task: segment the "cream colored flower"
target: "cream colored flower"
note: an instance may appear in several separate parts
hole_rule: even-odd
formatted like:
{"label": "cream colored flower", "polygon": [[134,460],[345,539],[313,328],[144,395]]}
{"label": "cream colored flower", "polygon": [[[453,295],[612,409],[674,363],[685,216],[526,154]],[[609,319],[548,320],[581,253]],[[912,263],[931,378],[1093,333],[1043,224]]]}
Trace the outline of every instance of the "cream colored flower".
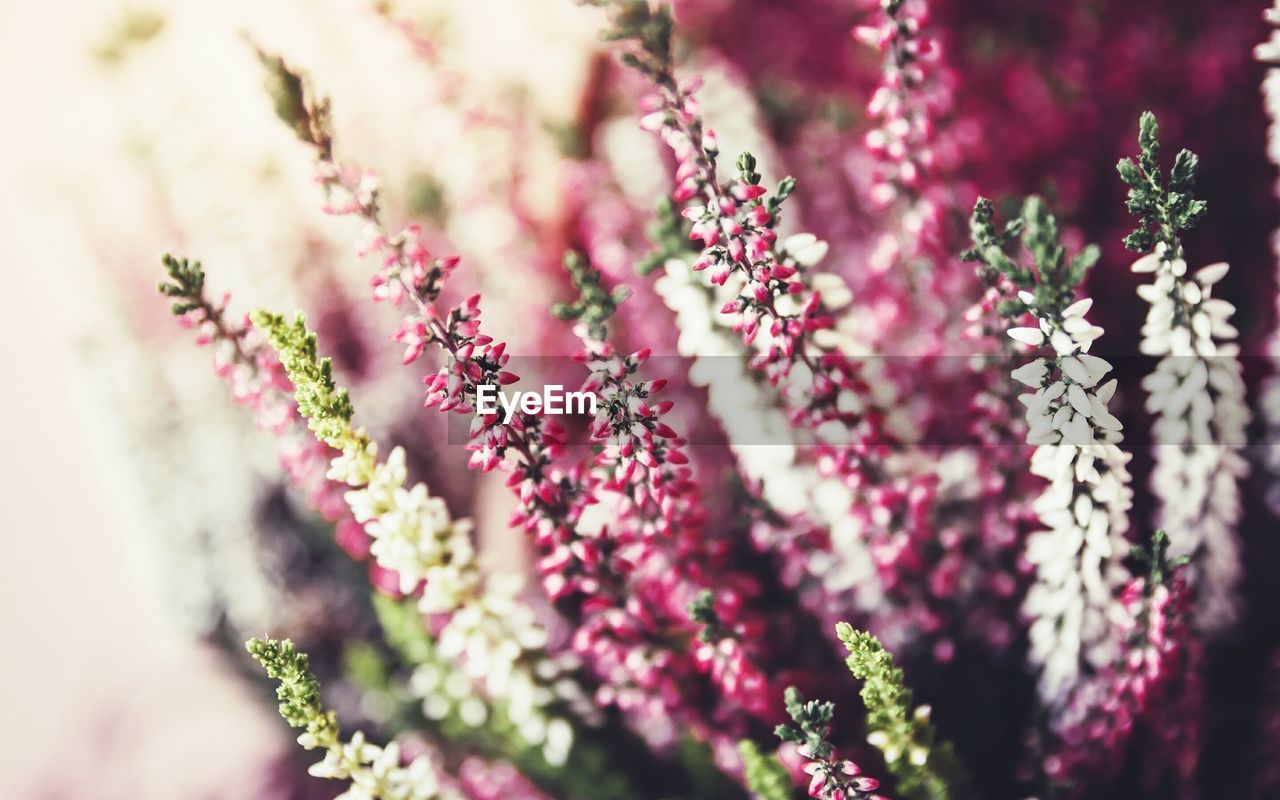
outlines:
{"label": "cream colored flower", "polygon": [[1183,259],[1165,260],[1163,243],[1133,264],[1133,271],[1152,275],[1152,281],[1137,288],[1139,296],[1150,305],[1142,330],[1141,353],[1162,358],[1142,383],[1147,393],[1146,410],[1154,415],[1155,461],[1150,484],[1158,502],[1155,522],[1171,534],[1171,555],[1192,555],[1191,574],[1196,589],[1198,625],[1206,629],[1220,629],[1234,620],[1237,602],[1235,595],[1241,573],[1236,527],[1241,513],[1239,482],[1247,475],[1248,465],[1240,451],[1250,419],[1236,343],[1237,330],[1229,323],[1235,309],[1229,302],[1213,297],[1213,287],[1229,272],[1226,263],[1214,263],[1189,274]]}

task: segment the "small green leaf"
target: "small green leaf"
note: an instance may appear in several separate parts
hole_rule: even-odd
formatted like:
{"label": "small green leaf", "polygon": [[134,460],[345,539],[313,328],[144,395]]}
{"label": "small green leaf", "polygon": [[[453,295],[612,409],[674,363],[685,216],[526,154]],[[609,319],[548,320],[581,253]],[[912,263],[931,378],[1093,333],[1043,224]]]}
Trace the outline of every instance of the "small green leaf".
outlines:
{"label": "small green leaf", "polygon": [[1193,190],[1199,161],[1198,156],[1190,151],[1183,148],[1177,155],[1170,176],[1170,189],[1185,193],[1189,193]]}
{"label": "small green leaf", "polygon": [[1140,163],[1149,180],[1156,186],[1160,186],[1160,175],[1158,166],[1159,146],[1159,128],[1154,114],[1149,111],[1144,111],[1140,118],[1139,143],[1141,152],[1140,157]]}
{"label": "small green leaf", "polygon": [[1137,164],[1131,159],[1126,157],[1121,159],[1118,163],[1117,168],[1120,176],[1123,182],[1128,185],[1135,188],[1142,186],[1144,182],[1142,174]]}
{"label": "small green leaf", "polygon": [[1094,244],[1090,244],[1077,253],[1071,262],[1069,280],[1070,285],[1079,285],[1083,280],[1087,271],[1097,264],[1101,253],[1100,248]]}
{"label": "small green leaf", "polygon": [[630,293],[626,286],[618,286],[611,292],[604,285],[602,274],[581,254],[569,250],[563,258],[563,266],[570,275],[571,282],[580,294],[578,299],[569,303],[557,302],[551,308],[552,315],[558,319],[577,321],[585,325],[590,336],[598,341],[603,341],[607,335],[607,323]]}

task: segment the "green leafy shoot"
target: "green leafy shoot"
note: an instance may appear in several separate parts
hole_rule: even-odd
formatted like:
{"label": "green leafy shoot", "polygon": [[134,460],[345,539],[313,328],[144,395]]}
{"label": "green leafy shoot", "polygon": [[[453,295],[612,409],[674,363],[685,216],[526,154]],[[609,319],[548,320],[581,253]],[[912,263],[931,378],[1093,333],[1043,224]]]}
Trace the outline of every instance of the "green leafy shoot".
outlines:
{"label": "green leafy shoot", "polygon": [[300,742],[308,749],[319,747],[327,748],[335,746],[339,739],[339,729],[335,713],[323,707],[320,700],[320,685],[310,670],[307,655],[297,650],[292,641],[254,638],[247,642],[246,649],[262,666],[269,677],[279,682],[277,693],[280,714],[291,727],[305,730]]}
{"label": "green leafy shoot", "polygon": [[441,788],[440,774],[426,756],[419,756],[410,764],[402,766],[400,745],[394,741],[383,748],[369,743],[361,732],[355,732],[348,741],[341,740],[335,713],[321,705],[319,684],[309,667],[307,656],[297,650],[291,642],[255,638],[246,643],[246,649],[263,667],[269,676],[279,682],[277,689],[280,713],[291,726],[304,731],[297,740],[307,750],[319,748],[326,750],[324,760],[313,765],[309,771],[313,776],[351,782],[351,789],[343,794],[374,800],[395,800],[412,797],[422,800],[437,800],[451,796]]}
{"label": "green leafy shoot", "polygon": [[[1068,260],[1056,220],[1039,197],[1031,196],[1024,200],[1019,217],[999,229],[995,226],[993,204],[985,198],[979,198],[970,219],[971,247],[961,255],[965,261],[979,262],[978,275],[990,286],[1001,276],[1007,278],[1018,291],[1032,294],[1031,305],[1047,315],[1055,315],[1073,302],[1078,288],[1099,258],[1100,252],[1096,245],[1088,245]],[[1018,297],[1001,304],[1000,313],[1007,318],[1017,317],[1027,310],[1027,303]],[[1023,267],[1008,254],[1014,242],[1019,243],[1030,259],[1031,266]]]}
{"label": "green leafy shoot", "polygon": [[775,729],[776,734],[782,741],[797,743],[799,753],[812,762],[814,776],[822,776],[821,788],[809,793],[820,800],[873,800],[873,793],[879,782],[859,776],[859,770],[851,761],[835,758],[833,745],[827,740],[834,713],[834,704],[821,701],[807,701],[796,687],[788,687],[784,694],[785,707],[794,724],[780,724]]}
{"label": "green leafy shoot", "polygon": [[653,245],[653,250],[638,261],[635,268],[639,275],[646,276],[661,268],[669,260],[698,253],[697,245],[688,238],[689,223],[682,219],[679,212],[671,198],[664,196],[658,201],[653,220],[648,225],[646,229],[647,238]]}
{"label": "green leafy shoot", "polygon": [[784,697],[786,709],[794,724],[780,724],[775,727],[775,734],[785,742],[793,742],[803,748],[815,759],[827,759],[833,754],[833,746],[825,739],[830,729],[834,713],[834,703],[814,700],[808,702],[796,687],[788,687],[785,691]]}
{"label": "green leafy shoot", "polygon": [[1149,593],[1157,586],[1165,585],[1177,571],[1189,563],[1191,556],[1185,555],[1169,558],[1170,538],[1165,530],[1157,529],[1148,545],[1136,545],[1131,548],[1131,555],[1147,574],[1147,585]]}
{"label": "green leafy shoot", "polygon": [[1198,157],[1186,148],[1177,153],[1166,181],[1159,165],[1159,128],[1155,115],[1148,111],[1141,115],[1139,129],[1139,154],[1136,161],[1131,158],[1122,158],[1117,165],[1120,178],[1129,188],[1126,206],[1139,220],[1138,227],[1125,238],[1124,245],[1131,251],[1147,253],[1163,243],[1165,260],[1181,258],[1180,232],[1194,228],[1207,211],[1207,203],[1194,197]]}
{"label": "green leafy shoot", "polygon": [[690,620],[703,627],[698,634],[699,641],[707,642],[716,642],[732,635],[730,631],[724,627],[715,609],[714,596],[710,590],[703,590],[690,602],[689,609]]}
{"label": "green leafy shoot", "polygon": [[914,800],[947,800],[960,795],[959,789],[965,782],[963,772],[950,743],[937,743],[935,730],[929,719],[929,706],[913,707],[912,691],[905,686],[904,674],[875,636],[841,621],[835,631],[849,653],[846,664],[853,675],[864,683],[860,693],[867,712],[868,741],[882,752],[889,770],[898,778],[900,793]]}
{"label": "green leafy shoot", "polygon": [[160,282],[157,287],[159,292],[175,300],[170,309],[175,316],[181,316],[201,308],[208,310],[209,305],[204,295],[205,274],[199,262],[164,254],[162,258],[162,263],[170,280]]}
{"label": "green leafy shoot", "polygon": [[173,299],[170,311],[176,316],[183,316],[193,312],[201,312],[194,316],[199,323],[212,325],[215,331],[211,337],[231,345],[227,355],[233,362],[256,369],[256,358],[261,345],[247,341],[249,327],[238,324],[228,325],[225,319],[225,304],[212,301],[206,294],[205,273],[200,262],[163,254],[162,261],[169,280],[158,282],[158,292]]}
{"label": "green leafy shoot", "polygon": [[657,83],[667,85],[671,84],[672,44],[674,22],[669,6],[663,4],[654,9],[648,0],[583,0],[586,4],[609,9],[612,17],[612,27],[603,34],[605,41],[622,43],[631,45],[621,56],[622,62]]}
{"label": "green leafy shoot", "polygon": [[268,53],[251,43],[264,69],[264,85],[277,115],[295,134],[303,142],[315,147],[324,160],[331,160],[333,143],[330,100],[315,92],[307,75],[290,67],[282,57]]}
{"label": "green leafy shoot", "polygon": [[251,320],[278,353],[282,364],[294,386],[294,391],[299,413],[306,418],[311,429],[322,442],[341,450],[352,442],[351,422],[353,409],[346,390],[338,388],[333,380],[331,359],[318,357],[316,336],[306,328],[304,315],[300,312],[296,313],[292,322],[285,322],[285,316],[259,309],[251,313]]}
{"label": "green leafy shoot", "polygon": [[607,335],[607,322],[631,293],[627,287],[619,286],[611,292],[605,287],[601,273],[585,257],[572,251],[565,253],[563,264],[579,294],[579,298],[571,303],[556,303],[550,311],[556,319],[578,321],[586,327],[590,336],[597,341],[603,341]]}
{"label": "green leafy shoot", "polygon": [[[777,189],[771,197],[767,197],[765,204],[772,218],[769,227],[776,225],[779,219],[778,214],[784,202],[794,191],[796,187],[796,178],[788,176],[780,181]],[[754,155],[749,152],[744,152],[739,155],[736,165],[738,179],[749,185],[759,185],[762,180],[761,174],[756,172],[757,160]]]}
{"label": "green leafy shoot", "polygon": [[[1156,606],[1155,595],[1161,588],[1172,590],[1176,578],[1190,562],[1190,555],[1183,555],[1171,558],[1169,554],[1170,538],[1164,529],[1157,529],[1147,544],[1132,546],[1130,554],[1137,566],[1136,575],[1145,575],[1142,582],[1143,602],[1138,606],[1136,624],[1130,635],[1134,644],[1145,648],[1149,641]],[[1175,603],[1166,613],[1179,613]],[[1163,636],[1171,635],[1166,628]],[[1120,668],[1125,669],[1130,666],[1122,664]],[[1162,623],[1167,626],[1169,621]]]}

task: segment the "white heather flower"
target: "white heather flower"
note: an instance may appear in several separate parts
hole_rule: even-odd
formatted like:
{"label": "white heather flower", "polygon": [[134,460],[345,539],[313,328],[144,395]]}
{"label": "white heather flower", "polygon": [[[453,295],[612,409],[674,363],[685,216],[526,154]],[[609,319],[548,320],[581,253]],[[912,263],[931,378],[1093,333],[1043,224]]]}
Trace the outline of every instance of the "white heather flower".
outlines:
{"label": "white heather flower", "polygon": [[1212,264],[1189,275],[1183,259],[1166,259],[1163,243],[1154,251],[1137,260],[1132,271],[1152,274],[1152,282],[1139,287],[1138,294],[1150,304],[1142,332],[1141,352],[1162,358],[1142,383],[1147,392],[1146,410],[1154,415],[1155,461],[1150,485],[1157,500],[1156,524],[1171,533],[1170,554],[1192,556],[1191,575],[1196,589],[1196,624],[1207,630],[1221,629],[1235,618],[1235,595],[1241,572],[1236,528],[1242,510],[1238,483],[1247,475],[1248,465],[1241,452],[1249,415],[1236,344],[1229,342],[1238,334],[1229,322],[1235,308],[1226,301],[1212,297],[1213,286],[1227,274],[1227,264]]}
{"label": "white heather flower", "polygon": [[1020,327],[1009,329],[1008,335],[1016,341],[1031,346],[1039,346],[1043,344],[1045,340],[1044,334],[1038,328]]}
{"label": "white heather flower", "polygon": [[[1268,132],[1268,155],[1273,163],[1280,163],[1280,97],[1280,70],[1273,66],[1280,62],[1280,30],[1273,30],[1269,40],[1255,48],[1254,55],[1259,60],[1271,64],[1263,83],[1264,104],[1270,121]],[[1280,25],[1280,4],[1267,11],[1267,21],[1274,25]]]}
{"label": "white heather flower", "polygon": [[1027,442],[1038,446],[1031,458],[1031,471],[1049,484],[1032,506],[1045,528],[1028,537],[1026,557],[1036,568],[1036,581],[1027,594],[1024,609],[1031,618],[1030,657],[1041,669],[1039,687],[1042,698],[1055,713],[1061,712],[1085,669],[1098,669],[1110,664],[1116,653],[1114,617],[1119,609],[1117,591],[1128,577],[1121,560],[1126,552],[1127,512],[1132,498],[1126,464],[1130,457],[1119,449],[1121,423],[1106,409],[1116,381],[1098,385],[1111,367],[1105,360],[1085,353],[1102,331],[1083,319],[1092,304],[1088,299],[1076,302],[1054,317],[1032,307],[1040,326],[1015,328],[1008,333],[1017,341],[1034,346],[1049,343],[1054,355],[1036,359],[1012,372],[1015,380],[1035,390],[1020,396],[1029,426]]}
{"label": "white heather flower", "polygon": [[[356,731],[348,742],[334,741],[326,747],[324,759],[309,768],[309,773],[315,777],[351,781],[348,789],[334,800],[461,800],[456,791],[442,784],[440,772],[428,757],[420,756],[407,766],[402,766],[399,745],[393,742],[382,748],[367,742],[362,732]],[[320,745],[314,742],[303,741],[305,736],[299,739],[308,750]]]}
{"label": "white heather flower", "polygon": [[[729,286],[721,287],[721,297],[702,285],[684,262],[672,258],[654,288],[674,313],[680,332],[677,345],[680,354],[693,360],[689,380],[708,389],[708,407],[721,423],[743,473],[760,484],[764,500],[783,515],[808,513],[830,530],[832,552],[812,552],[805,567],[810,575],[820,580],[828,592],[838,595],[851,593],[857,607],[866,610],[878,605],[882,589],[859,521],[848,512],[855,502],[853,492],[840,481],[824,478],[813,465],[799,462],[791,427],[767,385],[763,385],[747,366],[738,335],[731,330],[729,317],[714,312],[735,291]],[[767,336],[759,337],[755,345],[763,347]],[[825,290],[836,292],[833,284]]]}
{"label": "white heather flower", "polygon": [[[1262,85],[1264,104],[1268,118],[1267,155],[1273,164],[1280,164],[1280,30],[1273,30],[1268,41],[1257,46],[1254,52],[1255,57],[1269,66]],[[1273,444],[1280,435],[1280,376],[1272,375],[1263,382],[1260,406],[1267,428],[1266,441]],[[1267,500],[1273,512],[1280,514],[1280,483],[1276,479],[1280,474],[1280,448],[1269,446],[1262,449],[1273,477],[1267,493]],[[1273,365],[1280,364],[1280,330],[1272,332],[1267,343],[1267,351]],[[1264,13],[1269,24],[1280,27],[1280,2]],[[1280,230],[1271,236],[1274,257],[1280,262]],[[1276,308],[1280,312],[1280,297]]]}
{"label": "white heather flower", "polygon": [[811,283],[813,289],[821,295],[824,306],[833,311],[838,311],[850,305],[853,300],[853,293],[846,283],[840,276],[830,273],[817,273],[812,276]]}
{"label": "white heather flower", "polygon": [[454,664],[467,681],[460,681],[459,711],[465,721],[469,718],[482,722],[481,709],[472,709],[470,714],[465,706],[473,685],[481,686],[487,696],[502,700],[508,718],[529,744],[541,746],[547,762],[557,766],[567,758],[573,730],[567,721],[548,715],[547,707],[560,701],[589,719],[592,713],[590,702],[571,675],[578,665],[573,659],[551,659],[541,652],[547,644],[547,635],[527,605],[519,602],[520,581],[496,579],[491,582],[483,598],[454,613],[440,633],[437,644],[437,656]]}
{"label": "white heather flower", "polygon": [[819,240],[813,233],[800,233],[788,237],[782,244],[781,251],[792,258],[797,264],[806,267],[814,266],[826,257],[829,247],[826,241]]}
{"label": "white heather flower", "polygon": [[456,800],[461,797],[454,789],[442,785],[441,777],[434,764],[425,756],[420,756],[407,766],[401,766],[399,746],[394,742],[383,748],[366,743],[362,733],[356,732],[349,743],[336,745],[328,750],[323,761],[311,767],[310,774],[319,777],[351,780],[351,786],[334,800]]}
{"label": "white heather flower", "polygon": [[[330,474],[341,474],[355,487],[344,496],[352,512],[371,538],[370,552],[380,566],[399,575],[401,592],[412,595],[422,586],[418,607],[423,613],[451,615],[438,637],[437,656],[457,663],[458,671],[436,681],[420,680],[416,685],[424,691],[424,708],[430,716],[442,717],[455,707],[464,720],[483,722],[488,709],[467,700],[478,686],[485,696],[506,706],[508,717],[531,745],[544,745],[544,753],[552,764],[568,756],[564,736],[573,732],[566,721],[548,718],[546,708],[557,699],[589,715],[590,707],[571,675],[575,665],[552,661],[544,652],[548,635],[526,605],[518,601],[521,582],[497,577],[485,582],[471,538],[471,520],[453,520],[443,499],[431,496],[423,483],[408,488],[404,449],[397,447],[380,464],[372,457],[376,446],[364,436],[352,436],[346,449],[333,461]],[[457,689],[456,703],[441,698],[437,689]],[[548,743],[545,733],[558,721],[556,742]]]}
{"label": "white heather flower", "polygon": [[[470,521],[452,521],[443,500],[429,495],[422,483],[406,488],[407,473],[403,448],[393,448],[387,459],[373,467],[367,484],[348,492],[344,496],[353,514],[373,540],[369,550],[380,566],[399,574],[401,592],[413,593],[424,580],[431,580],[421,602],[424,612],[435,613],[452,611],[480,591],[481,578],[470,539]],[[373,446],[357,444],[350,445],[335,461],[344,460],[344,466],[362,462],[359,452]]]}
{"label": "white heather flower", "polygon": [[[1254,57],[1269,66],[1262,84],[1264,105],[1268,119],[1267,154],[1273,164],[1280,164],[1280,30],[1272,30],[1269,40],[1255,47]],[[1260,406],[1267,428],[1267,442],[1275,442],[1280,435],[1280,376],[1273,375],[1263,382]],[[1272,476],[1280,476],[1280,448],[1269,446],[1262,449]],[[1270,335],[1267,344],[1267,352],[1274,364],[1280,363],[1280,329]],[[1273,512],[1280,513],[1280,486],[1274,479],[1267,493],[1267,500]],[[1268,24],[1280,27],[1280,1],[1264,12]],[[1272,236],[1273,255],[1280,265],[1280,230]],[[1280,298],[1277,298],[1277,310],[1280,311]]]}
{"label": "white heather flower", "polygon": [[[375,445],[365,433],[351,428],[352,408],[329,378],[329,362],[318,358],[300,315],[291,326],[279,316],[257,311],[255,321],[264,330],[294,382],[299,409],[320,441],[340,449],[328,473],[354,487],[343,495],[353,515],[371,539],[370,552],[379,566],[396,574],[403,594],[418,595],[418,611],[448,617],[438,650],[443,656],[455,658],[468,673],[461,676],[463,698],[479,690],[511,708],[511,722],[534,744],[541,744],[546,730],[545,710],[555,698],[551,686],[572,682],[553,670],[545,686],[534,677],[550,663],[545,653],[547,636],[530,611],[515,600],[519,585],[496,580],[486,583],[477,562],[468,520],[453,520],[443,500],[430,495],[424,483],[408,487],[404,449],[395,447],[383,462],[377,462]],[[295,655],[292,645],[253,640],[251,650],[270,671],[292,675],[280,664]],[[316,768],[327,771],[361,759],[359,753],[350,753],[335,766],[331,757]],[[473,721],[488,714],[471,702],[459,713]],[[353,791],[370,788],[367,782],[353,775]],[[443,681],[445,690],[452,690],[455,672]],[[340,398],[344,402],[327,405],[322,398]],[[378,767],[386,774],[392,774],[385,760]],[[563,741],[557,743],[553,752],[564,752]],[[356,739],[352,745],[358,752],[363,740]],[[394,797],[418,796],[400,791]],[[337,731],[326,727],[331,738]]]}
{"label": "white heather flower", "polygon": [[[363,428],[353,433],[353,440],[366,443],[363,447],[353,445],[346,448],[331,461],[327,477],[332,480],[354,486],[363,485],[371,481],[376,467],[377,444],[369,440]],[[394,450],[391,458],[396,457]],[[402,451],[399,458],[403,459]]]}

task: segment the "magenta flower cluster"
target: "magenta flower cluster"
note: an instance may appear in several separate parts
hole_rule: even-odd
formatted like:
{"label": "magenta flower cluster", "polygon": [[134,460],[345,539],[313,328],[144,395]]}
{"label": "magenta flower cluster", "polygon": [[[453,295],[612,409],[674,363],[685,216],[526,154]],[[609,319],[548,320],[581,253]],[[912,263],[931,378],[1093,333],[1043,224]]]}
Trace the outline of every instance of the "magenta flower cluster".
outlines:
{"label": "magenta flower cluster", "polygon": [[[1247,691],[1221,675],[1272,645],[1246,610],[1268,591],[1248,582],[1253,520],[1242,441],[1209,441],[1217,431],[1245,434],[1256,381],[1245,361],[1265,333],[1245,308],[1233,326],[1239,269],[1188,274],[1187,263],[1242,223],[1221,199],[1220,146],[1162,156],[1154,117],[1141,117],[1137,162],[1124,162],[1138,112],[1127,112],[1114,150],[1056,140],[1093,73],[1084,54],[1094,43],[1115,74],[1100,79],[1098,108],[1110,114],[1154,68],[1090,35],[1090,11],[983,3],[1046,41],[1043,54],[1022,52],[965,5],[921,0],[773,5],[597,0],[622,66],[601,66],[552,188],[564,209],[533,216],[511,195],[512,228],[533,233],[520,274],[559,297],[553,326],[540,308],[512,308],[482,266],[456,256],[444,215],[412,222],[374,171],[338,157],[328,106],[307,79],[272,61],[286,93],[279,112],[312,151],[325,212],[357,221],[371,300],[400,318],[382,328],[404,365],[420,370],[427,430],[462,435],[466,464],[440,441],[381,457],[371,436],[332,406],[332,364],[315,353],[277,353],[174,261],[171,291],[237,402],[279,441],[283,472],[387,597],[446,597],[409,612],[426,643],[401,658],[437,768],[429,793],[395,794],[415,768],[357,745],[331,744],[329,777],[374,774],[347,797],[577,798],[724,797],[905,798],[1214,796],[1224,757],[1254,732],[1274,734],[1280,705],[1228,715],[1213,704]],[[1173,58],[1168,21],[1096,9],[1096,24],[1174,65],[1199,98],[1213,81]],[[520,407],[488,413],[481,394],[527,388],[554,377],[594,400],[593,413],[564,417]],[[618,155],[605,118],[629,107],[659,146]],[[635,198],[632,160],[664,169],[657,213]],[[1239,35],[1196,38],[1206,69],[1228,70]],[[729,138],[765,141],[725,169],[713,122]],[[313,439],[317,414],[343,417],[343,449]],[[1198,128],[1190,107],[1162,116],[1166,143]],[[844,53],[823,75],[799,66],[811,32],[815,51]],[[686,77],[672,40],[686,40],[706,78]],[[1104,114],[1081,113],[1080,139],[1111,128]],[[400,574],[387,567],[380,531],[395,529]],[[491,485],[505,486],[509,508],[493,523]],[[1122,240],[1152,283],[1135,288]],[[868,632],[876,647],[850,642],[837,622]],[[1196,171],[1219,192],[1197,207]],[[501,548],[516,566],[490,567],[484,557]],[[1280,784],[1257,768],[1257,798]],[[1140,221],[1127,240],[1116,229],[1127,212]],[[1224,473],[1196,448],[1222,448]],[[763,174],[786,166],[798,176],[767,183]],[[1149,458],[1144,433],[1170,448]],[[429,37],[402,22],[419,51]],[[1181,237],[1206,218],[1206,239]],[[1212,522],[1179,532],[1171,520]],[[1198,612],[1211,594],[1223,614]],[[1124,355],[1162,355],[1159,367]]]}

